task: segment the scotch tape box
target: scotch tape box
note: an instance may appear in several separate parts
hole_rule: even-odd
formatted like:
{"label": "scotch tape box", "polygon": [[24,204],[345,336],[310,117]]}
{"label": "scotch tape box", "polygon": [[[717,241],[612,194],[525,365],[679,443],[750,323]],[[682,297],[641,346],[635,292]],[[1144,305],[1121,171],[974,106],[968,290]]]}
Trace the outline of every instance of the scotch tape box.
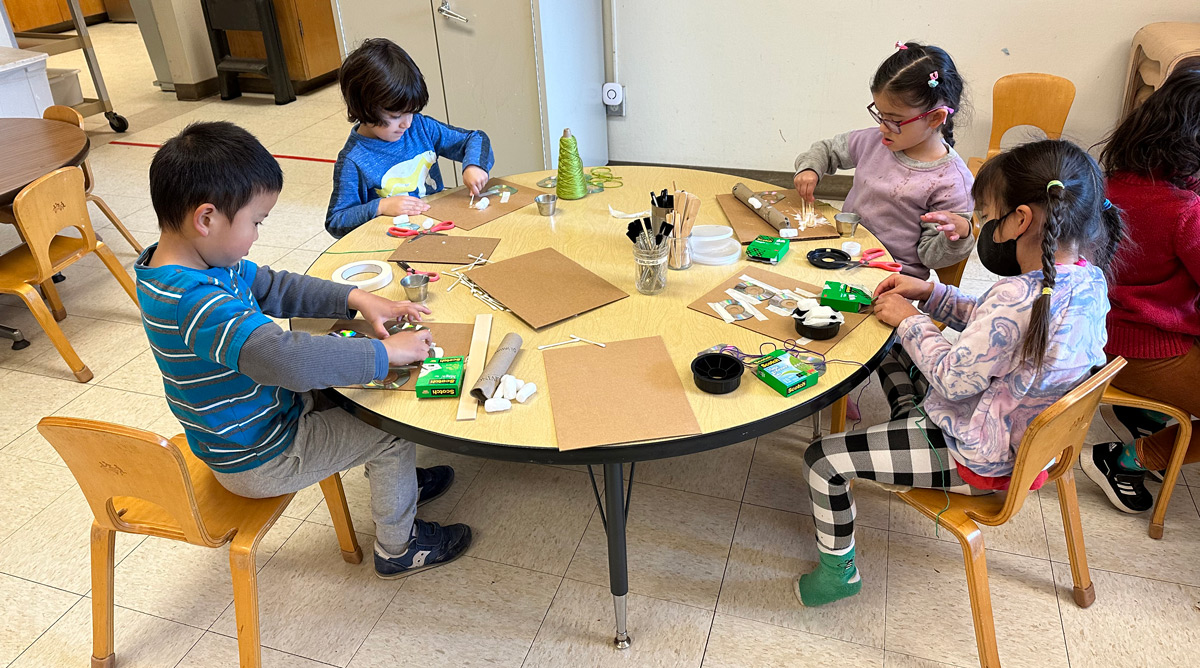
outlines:
{"label": "scotch tape box", "polygon": [[456,397],[461,393],[462,388],[465,358],[461,356],[454,357],[428,358],[422,364],[415,386],[415,392],[419,398]]}

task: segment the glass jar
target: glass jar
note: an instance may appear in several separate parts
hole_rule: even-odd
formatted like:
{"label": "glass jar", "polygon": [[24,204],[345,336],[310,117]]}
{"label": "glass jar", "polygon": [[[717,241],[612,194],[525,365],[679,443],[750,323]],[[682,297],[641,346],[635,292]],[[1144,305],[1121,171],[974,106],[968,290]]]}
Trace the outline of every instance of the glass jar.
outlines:
{"label": "glass jar", "polygon": [[670,248],[669,244],[663,243],[648,249],[640,245],[634,245],[635,275],[635,287],[641,293],[647,295],[653,295],[661,293],[665,289],[667,278],[667,264]]}

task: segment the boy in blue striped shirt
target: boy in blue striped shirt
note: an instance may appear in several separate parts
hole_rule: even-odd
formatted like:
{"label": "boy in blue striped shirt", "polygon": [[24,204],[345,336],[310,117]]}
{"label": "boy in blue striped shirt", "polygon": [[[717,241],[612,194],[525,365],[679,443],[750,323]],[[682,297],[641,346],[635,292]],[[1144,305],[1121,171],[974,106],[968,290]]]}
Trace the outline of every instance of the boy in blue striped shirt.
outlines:
{"label": "boy in blue striped shirt", "polygon": [[421,70],[402,48],[385,38],[368,39],[346,57],[339,71],[339,84],[346,104],[348,120],[356,123],[334,166],[334,182],[325,225],[330,234],[339,238],[376,216],[421,215],[430,207],[420,198],[444,189],[438,158],[448,158],[463,164],[463,182],[472,194],[479,194],[487,184],[494,159],[489,138],[484,132],[450,126],[420,113],[430,98]]}
{"label": "boy in blue striped shirt", "polygon": [[[191,124],[159,149],[150,166],[151,198],[161,228],[160,242],[145,249],[134,266],[144,326],[163,377],[167,402],[183,426],[192,451],[212,468],[218,481],[235,494],[259,499],[298,491],[338,472],[364,463],[369,476],[376,533],[375,568],[380,577],[393,578],[445,563],[464,553],[472,539],[466,524],[444,526],[416,519],[416,507],[444,493],[454,479],[449,466],[415,469],[415,444],[376,429],[336,407],[314,389],[361,384],[387,376],[388,368],[423,360],[431,343],[428,331],[388,335],[383,323],[392,319],[419,321],[430,309],[408,302],[395,302],[349,286],[259,266],[244,259],[282,188],[282,173],[277,162],[251,134],[228,122]],[[284,331],[268,317],[352,318],[358,311],[381,339],[351,339]]]}

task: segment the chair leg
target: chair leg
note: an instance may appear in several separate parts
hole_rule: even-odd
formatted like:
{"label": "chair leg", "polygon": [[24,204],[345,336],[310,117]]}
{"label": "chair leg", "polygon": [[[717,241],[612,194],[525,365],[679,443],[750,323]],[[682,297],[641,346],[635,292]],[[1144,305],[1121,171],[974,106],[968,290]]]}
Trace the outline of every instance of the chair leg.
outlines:
{"label": "chair leg", "polygon": [[89,193],[87,199],[95,203],[118,231],[139,254],[143,251],[143,247],[132,234],[123,224],[105,201],[101,197]]}
{"label": "chair leg", "polygon": [[1094,586],[1090,579],[1090,574],[1087,562],[1075,483],[1072,469],[1068,468],[1065,474],[1056,481],[1074,587],[1073,596],[1076,603],[1082,608],[1089,607],[1095,600]]}
{"label": "chair leg", "polygon": [[830,434],[845,432],[846,427],[846,421],[848,405],[848,395],[840,398],[831,406],[830,423]]}
{"label": "chair leg", "polygon": [[335,528],[343,558],[347,563],[358,564],[362,562],[363,554],[354,530],[341,479],[340,474],[336,473],[319,482]]}
{"label": "chair leg", "polygon": [[53,279],[49,279],[40,285],[44,299],[48,304],[50,310],[56,321],[62,321],[68,316],[60,296],[54,284]]}
{"label": "chair leg", "polygon": [[105,529],[93,522],[91,533],[92,618],[93,622],[93,654],[91,660],[91,668],[115,668],[114,627],[113,621],[114,607],[115,531]]}
{"label": "chair leg", "polygon": [[985,545],[981,532],[976,525],[970,534],[963,534],[953,530],[959,541],[963,551],[967,583],[972,610],[972,614],[979,658],[981,668],[1000,668],[1001,664],[999,658],[987,570]]}
{"label": "chair leg", "polygon": [[1186,416],[1179,421],[1175,443],[1164,477],[1164,481],[1153,509],[1148,532],[1150,537],[1156,539],[1161,539],[1163,535],[1166,511],[1175,486],[1177,482],[1184,459],[1189,447],[1192,430],[1190,416]]}
{"label": "chair leg", "polygon": [[19,291],[19,295],[52,342],[79,382],[87,383],[93,378],[93,374],[78,356],[40,297],[32,287],[25,285]]}
{"label": "chair leg", "polygon": [[129,296],[136,306],[138,302],[136,291],[136,287],[132,279],[126,271],[110,248],[102,242],[98,242],[95,252],[108,269],[121,285]]}
{"label": "chair leg", "polygon": [[257,582],[257,572],[255,560],[256,542],[247,545],[236,540],[230,546],[230,566],[234,593],[235,613],[240,663],[241,668],[261,668],[261,631],[260,627]]}

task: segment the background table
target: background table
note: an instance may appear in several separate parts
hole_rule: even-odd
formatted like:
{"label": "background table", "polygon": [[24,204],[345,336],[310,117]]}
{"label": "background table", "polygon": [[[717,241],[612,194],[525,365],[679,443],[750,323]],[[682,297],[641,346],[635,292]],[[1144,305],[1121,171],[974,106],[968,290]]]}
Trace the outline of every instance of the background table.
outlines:
{"label": "background table", "polygon": [[64,166],[79,166],[88,154],[90,143],[85,131],[68,123],[40,119],[18,118],[0,118],[0,172],[0,205],[10,204],[21,189],[38,178]]}
{"label": "background table", "polygon": [[[764,267],[744,260],[729,266],[696,266],[669,273],[665,292],[649,297],[636,292],[632,245],[625,235],[628,220],[612,218],[607,207],[634,213],[649,208],[649,192],[677,186],[702,198],[698,224],[728,224],[714,196],[729,192],[739,180],[757,191],[777,189],[768,184],[710,172],[652,167],[615,167],[625,185],[575,201],[559,200],[555,217],[541,217],[533,204],[468,232],[453,229],[449,234],[503,239],[491,259],[501,260],[550,246],[629,293],[630,297],[536,331],[509,312],[495,312],[488,356],[508,331],[521,334],[525,344],[510,373],[526,381],[538,383],[539,393],[531,402],[498,414],[479,413],[476,421],[456,421],[457,400],[418,400],[413,392],[353,389],[328,390],[332,400],[373,426],[424,445],[473,456],[530,463],[603,465],[610,580],[616,610],[618,646],[628,647],[624,610],[627,581],[622,467],[633,462],[690,454],[747,440],[783,428],[841,399],[868,377],[890,345],[893,329],[870,317],[832,348],[827,357],[861,364],[830,364],[816,386],[785,398],[747,372],[738,390],[728,395],[710,395],[696,389],[689,366],[699,351],[724,342],[755,353],[763,342],[780,342],[691,309],[686,306],[743,267]],[[699,435],[568,451],[558,451],[542,356],[536,346],[566,340],[571,334],[601,342],[662,335],[702,431]],[[386,260],[401,241],[385,235],[392,218],[376,218],[338,241],[309,267],[308,274],[328,279],[339,266],[362,259]],[[836,273],[811,266],[803,256],[814,247],[840,246],[841,240],[793,242],[789,254],[770,271],[820,286],[828,279],[851,280],[872,290],[887,274],[880,270],[865,268]],[[428,304],[437,322],[473,323],[476,314],[494,312],[460,286],[447,293],[452,277],[430,284]],[[320,334],[329,330],[332,320],[292,320],[293,328]],[[531,187],[554,172],[535,172],[504,178],[520,186]],[[398,278],[376,293],[397,300],[405,299]],[[855,240],[867,248],[880,245],[862,226]],[[444,271],[449,265],[422,265],[420,269]]]}

